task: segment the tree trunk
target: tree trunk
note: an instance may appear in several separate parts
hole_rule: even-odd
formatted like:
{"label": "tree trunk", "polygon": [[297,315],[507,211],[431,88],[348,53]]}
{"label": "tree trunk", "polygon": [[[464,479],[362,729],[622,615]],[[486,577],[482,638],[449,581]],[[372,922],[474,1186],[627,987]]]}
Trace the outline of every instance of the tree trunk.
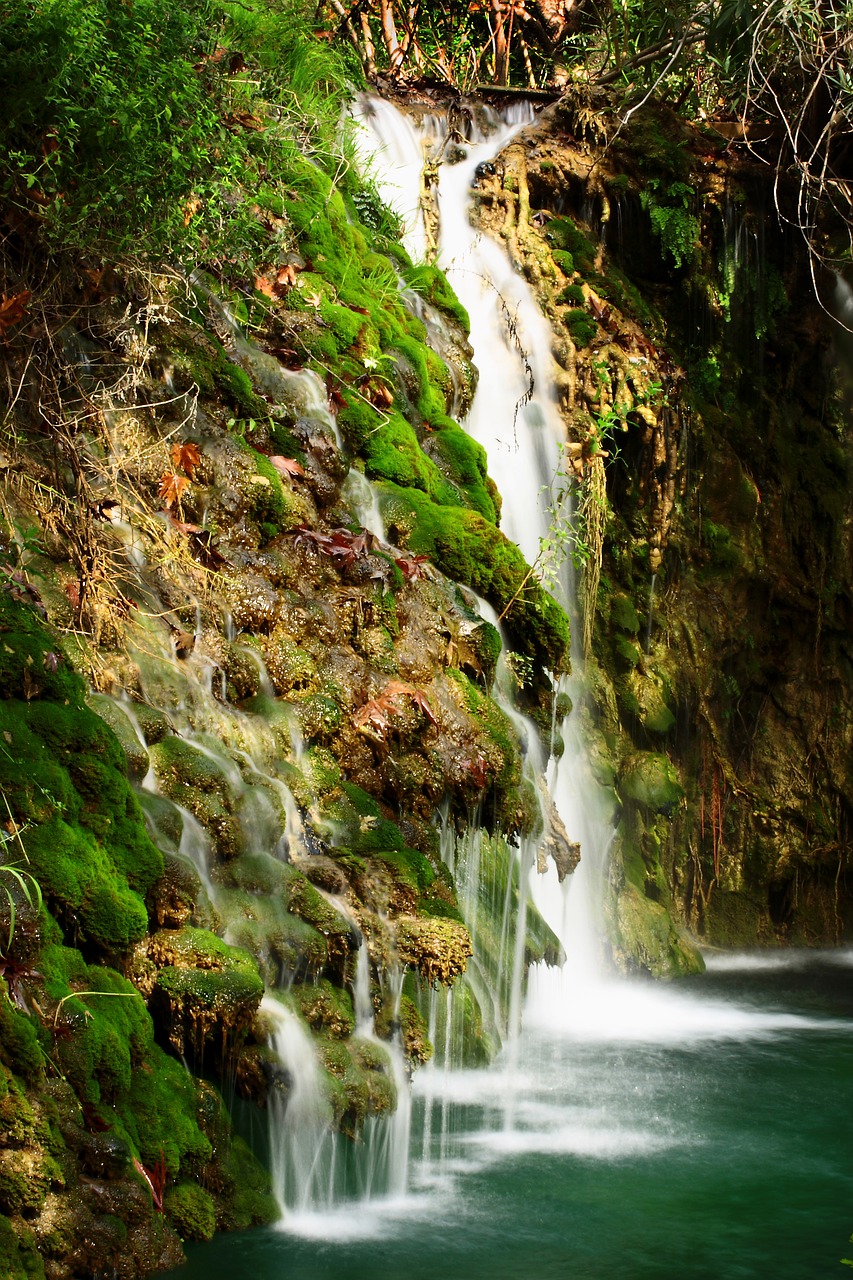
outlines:
{"label": "tree trunk", "polygon": [[400,68],[403,58],[403,50],[401,49],[395,23],[392,0],[380,0],[380,17],[384,44],[388,55],[390,71],[395,72]]}
{"label": "tree trunk", "polygon": [[495,81],[497,85],[505,86],[508,82],[509,68],[509,50],[504,27],[504,6],[500,0],[491,0],[491,11],[492,19],[491,23],[495,53]]}

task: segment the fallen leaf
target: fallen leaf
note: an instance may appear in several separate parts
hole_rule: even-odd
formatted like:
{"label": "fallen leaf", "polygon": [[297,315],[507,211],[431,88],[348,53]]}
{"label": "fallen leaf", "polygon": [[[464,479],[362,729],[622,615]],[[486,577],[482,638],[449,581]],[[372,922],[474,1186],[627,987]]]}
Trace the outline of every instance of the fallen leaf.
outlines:
{"label": "fallen leaf", "polygon": [[224,119],[227,126],[231,127],[238,126],[251,131],[263,131],[265,126],[262,120],[251,112],[245,111],[235,111],[227,114]]}
{"label": "fallen leaf", "polygon": [[26,316],[28,305],[32,295],[30,290],[26,290],[7,298],[4,294],[0,302],[0,333],[4,338],[8,329],[22,321]]}
{"label": "fallen leaf", "polygon": [[179,443],[175,442],[171,447],[171,458],[174,466],[182,469],[190,479],[194,479],[194,473],[200,462],[200,452],[198,446],[192,442]]}
{"label": "fallen leaf", "polygon": [[180,503],[181,497],[190,482],[188,477],[166,472],[161,477],[158,492],[167,509]]}
{"label": "fallen leaf", "polygon": [[304,477],[306,473],[301,465],[294,459],[286,458],[282,456],[270,456],[269,461],[276,469],[279,473],[291,477]]}
{"label": "fallen leaf", "polygon": [[203,203],[201,199],[193,193],[184,203],[182,207],[183,211],[183,218],[184,226],[188,226],[193,217],[197,214],[202,207]]}

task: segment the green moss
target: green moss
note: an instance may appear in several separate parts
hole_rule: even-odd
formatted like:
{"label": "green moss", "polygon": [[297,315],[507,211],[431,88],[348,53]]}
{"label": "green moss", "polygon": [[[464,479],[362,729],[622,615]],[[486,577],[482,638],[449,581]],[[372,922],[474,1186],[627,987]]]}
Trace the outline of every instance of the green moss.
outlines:
{"label": "green moss", "polygon": [[564,324],[576,345],[580,347],[586,347],[593,341],[598,332],[597,325],[585,311],[580,309],[571,309],[563,314],[562,319]]}
{"label": "green moss", "polygon": [[618,629],[632,635],[637,635],[640,628],[640,621],[632,600],[628,595],[620,593],[612,596],[610,603],[610,616],[613,623]]}
{"label": "green moss", "polygon": [[356,1027],[351,997],[347,991],[334,985],[327,979],[322,979],[311,985],[294,985],[291,989],[290,998],[299,1013],[316,1034],[341,1039],[350,1036]]}
{"label": "green moss", "polygon": [[60,1019],[74,1034],[58,1041],[55,1051],[59,1065],[79,1096],[92,1103],[105,1102],[115,1104],[126,1098],[131,1089],[133,1072],[153,1049],[153,1026],[144,1002],[131,983],[114,971],[101,966],[86,966],[77,951],[51,944],[43,951],[42,962],[47,993],[54,1000],[63,1000]]}
{"label": "green moss", "polygon": [[0,1272],[5,1280],[44,1280],[44,1262],[33,1234],[18,1220],[15,1230],[7,1217],[0,1215]]}
{"label": "green moss", "polygon": [[563,289],[557,296],[555,300],[557,304],[564,305],[570,305],[573,307],[585,307],[586,299],[582,286],[575,284],[570,284]]}
{"label": "green moss", "polygon": [[669,816],[684,797],[684,791],[673,764],[666,756],[649,752],[639,752],[632,756],[623,767],[618,783],[619,794],[625,800],[630,800],[645,809]]}
{"label": "green moss", "polygon": [[472,586],[500,610],[507,608],[506,624],[512,635],[514,647],[555,670],[560,669],[566,658],[569,637],[568,620],[556,602],[530,577],[528,568],[518,548],[482,516],[470,510],[440,507],[423,495],[388,484],[380,486],[384,519],[392,539],[417,554],[426,554],[452,579]]}
{"label": "green moss", "polygon": [[575,267],[573,255],[568,251],[557,249],[552,250],[552,257],[554,261],[560,268],[566,276],[571,276],[575,271]]}
{"label": "green moss", "polygon": [[216,1226],[216,1218],[214,1202],[210,1195],[200,1186],[190,1183],[183,1183],[169,1189],[164,1200],[164,1208],[167,1218],[183,1240],[208,1240],[213,1236]]}
{"label": "green moss", "polygon": [[250,449],[258,476],[267,483],[255,485],[256,497],[253,515],[260,525],[270,525],[274,530],[273,537],[278,532],[290,529],[299,522],[300,516],[299,505],[290,492],[285,489],[278,473],[266,455]]}
{"label": "green moss", "polygon": [[445,275],[435,267],[425,264],[408,267],[403,272],[403,277],[406,283],[434,307],[455,320],[466,336],[470,333],[470,320],[467,312],[461,304],[452,289]]}
{"label": "green moss", "polygon": [[[547,225],[545,235],[550,244],[558,251],[570,254],[574,268],[582,272],[594,269],[595,255],[595,247],[590,240],[578,227],[572,219],[565,217],[552,219]],[[566,268],[555,255],[555,259],[565,272]]]}
{"label": "green moss", "polygon": [[32,873],[38,879],[46,899],[61,921],[74,919],[75,926],[89,940],[108,951],[122,950],[145,934],[147,915],[142,897],[162,873],[162,857],[147,835],[141,810],[125,776],[126,759],[113,732],[88,707],[42,701],[23,703],[10,700],[0,704],[0,732],[6,745],[0,755],[0,783],[15,821],[22,826],[31,824],[25,840]]}
{"label": "green moss", "polygon": [[339,789],[325,797],[319,807],[322,818],[330,827],[334,843],[358,853],[401,851],[405,846],[405,841],[397,825],[383,816],[381,808],[374,799],[355,785],[344,782]]}
{"label": "green moss", "polygon": [[[225,1132],[216,1145],[218,1162],[216,1187],[212,1189],[216,1203],[217,1228],[223,1230],[239,1230],[273,1221],[279,1217],[279,1209],[270,1189],[270,1177],[243,1139],[230,1133],[227,1114],[222,1107],[225,1123],[217,1127]],[[219,1138],[218,1132],[211,1136]]]}
{"label": "green moss", "polygon": [[489,522],[497,524],[501,515],[494,486],[490,484],[487,471],[487,458],[484,448],[466,432],[448,419],[442,419],[439,428],[428,442],[434,455],[444,466],[449,477],[463,494],[469,505]]}
{"label": "green moss", "polygon": [[36,1027],[30,1018],[15,1008],[5,995],[0,995],[0,1060],[14,1072],[30,1083],[36,1083],[42,1076],[44,1057],[40,1046]]}

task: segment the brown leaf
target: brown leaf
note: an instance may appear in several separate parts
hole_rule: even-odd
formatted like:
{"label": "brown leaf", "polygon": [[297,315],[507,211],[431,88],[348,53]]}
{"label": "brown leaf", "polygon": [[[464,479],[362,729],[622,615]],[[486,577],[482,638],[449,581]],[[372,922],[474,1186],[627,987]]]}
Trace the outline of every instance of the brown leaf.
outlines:
{"label": "brown leaf", "polygon": [[254,285],[256,290],[265,296],[274,300],[276,296],[274,283],[264,276],[259,275],[255,277]]}
{"label": "brown leaf", "polygon": [[373,405],[380,408],[387,408],[392,406],[394,401],[393,393],[385,383],[377,379],[372,379],[368,384],[366,389],[368,397]]}
{"label": "brown leaf", "polygon": [[26,290],[7,298],[4,294],[0,302],[0,336],[5,337],[8,329],[22,321],[26,315],[28,305],[32,295],[30,290]]}
{"label": "brown leaf", "polygon": [[188,226],[192,219],[199,211],[202,207],[203,203],[199,196],[193,194],[182,204],[184,226]]}
{"label": "brown leaf", "polygon": [[190,479],[194,479],[194,473],[200,462],[200,452],[198,446],[193,442],[184,442],[180,444],[176,442],[171,447],[171,457],[174,467],[180,467]]}
{"label": "brown leaf", "polygon": [[202,532],[202,527],[193,523],[180,521],[168,512],[170,527],[182,534],[189,535]]}
{"label": "brown leaf", "polygon": [[295,285],[297,277],[302,269],[293,263],[288,263],[281,267],[276,276],[275,282],[276,288],[284,291],[288,290]]}
{"label": "brown leaf", "polygon": [[225,120],[226,125],[230,127],[238,126],[251,131],[263,131],[266,127],[261,119],[252,113],[247,111],[236,111],[226,114]]}
{"label": "brown leaf", "polygon": [[179,504],[183,493],[190,483],[189,478],[185,476],[180,476],[174,473],[166,472],[161,476],[158,493],[167,510]]}
{"label": "brown leaf", "polygon": [[288,476],[292,478],[299,477],[304,477],[306,473],[301,465],[294,459],[287,458],[282,456],[274,455],[269,457],[269,461],[276,469],[280,474]]}

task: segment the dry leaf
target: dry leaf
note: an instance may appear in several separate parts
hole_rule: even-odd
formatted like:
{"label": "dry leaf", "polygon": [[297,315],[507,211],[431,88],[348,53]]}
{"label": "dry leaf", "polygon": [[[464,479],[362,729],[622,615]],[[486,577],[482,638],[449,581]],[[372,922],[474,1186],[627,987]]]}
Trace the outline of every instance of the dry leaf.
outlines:
{"label": "dry leaf", "polygon": [[161,476],[158,493],[167,510],[179,504],[183,493],[190,483],[189,479],[185,476],[181,476],[174,473],[166,472]]}
{"label": "dry leaf", "polygon": [[304,477],[306,473],[301,465],[294,459],[286,458],[282,456],[270,456],[269,461],[276,469],[279,473],[291,477]]}
{"label": "dry leaf", "polygon": [[19,323],[25,318],[28,305],[32,295],[29,289],[7,298],[4,294],[0,303],[0,334],[5,338],[7,329]]}
{"label": "dry leaf", "polygon": [[202,207],[203,202],[197,195],[193,194],[183,203],[183,218],[184,226],[188,225],[192,219],[199,211]]}
{"label": "dry leaf", "polygon": [[200,462],[200,452],[198,446],[192,442],[184,442],[182,443],[174,443],[171,447],[171,457],[174,467],[180,467],[190,479],[194,479],[194,473]]}

